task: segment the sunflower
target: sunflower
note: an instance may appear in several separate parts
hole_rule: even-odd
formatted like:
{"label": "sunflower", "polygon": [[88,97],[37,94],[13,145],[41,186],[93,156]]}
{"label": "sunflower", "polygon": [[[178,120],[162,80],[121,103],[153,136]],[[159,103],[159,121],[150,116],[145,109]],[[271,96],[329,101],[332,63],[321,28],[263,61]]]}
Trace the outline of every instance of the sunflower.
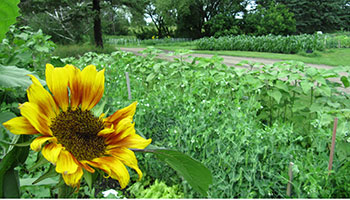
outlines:
{"label": "sunflower", "polygon": [[91,65],[85,67],[82,71],[72,65],[67,65],[64,67],[55,67],[47,63],[45,73],[47,86],[51,92],[46,91],[37,78],[31,75],[29,75],[33,83],[27,90],[28,102],[19,105],[20,112],[22,116],[14,118],[2,124],[14,134],[19,134],[30,135],[39,134],[40,136],[34,139],[30,145],[31,149],[37,152],[41,150],[42,155],[50,162],[55,165],[56,172],[61,174],[66,184],[70,186],[79,188],[81,178],[84,172],[83,169],[90,173],[94,173],[96,168],[103,170],[108,176],[119,181],[121,188],[125,188],[129,181],[130,177],[127,169],[125,165],[135,170],[138,174],[140,180],[142,177],[142,173],[138,166],[134,152],[129,148],[139,149],[143,149],[151,143],[151,139],[147,140],[135,133],[133,118],[136,108],[137,101],[124,108],[117,111],[109,117],[99,116],[94,116],[90,110],[100,101],[104,92],[104,69],[98,72],[95,66]]}

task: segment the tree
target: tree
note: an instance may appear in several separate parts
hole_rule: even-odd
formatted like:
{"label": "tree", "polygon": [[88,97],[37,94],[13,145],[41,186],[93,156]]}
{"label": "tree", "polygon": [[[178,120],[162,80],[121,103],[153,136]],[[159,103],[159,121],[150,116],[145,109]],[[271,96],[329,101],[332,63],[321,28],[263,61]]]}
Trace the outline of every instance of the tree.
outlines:
{"label": "tree", "polygon": [[350,16],[349,12],[350,0],[257,0],[256,3],[266,7],[271,1],[283,4],[293,13],[296,21],[296,31],[299,33],[313,33],[317,31],[330,32],[343,29],[349,29]]}
{"label": "tree", "polygon": [[103,47],[102,31],[101,27],[100,10],[100,0],[93,0],[93,5],[92,9],[94,13],[94,33],[95,45],[98,47],[104,48]]}
{"label": "tree", "polygon": [[284,5],[279,3],[271,2],[268,6],[266,3],[264,8],[260,3],[253,12],[249,13],[245,16],[246,24],[251,24],[250,29],[248,33],[255,35],[265,35],[269,34],[280,35],[289,35],[295,33],[296,29],[296,25],[293,13],[289,12],[288,8]]}

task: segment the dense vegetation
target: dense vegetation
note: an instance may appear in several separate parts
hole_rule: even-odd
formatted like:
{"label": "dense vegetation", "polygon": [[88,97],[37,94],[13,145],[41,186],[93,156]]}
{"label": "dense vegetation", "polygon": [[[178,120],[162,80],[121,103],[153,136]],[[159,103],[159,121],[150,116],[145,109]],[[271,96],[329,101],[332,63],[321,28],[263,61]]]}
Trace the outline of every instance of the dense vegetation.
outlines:
{"label": "dense vegetation", "polygon": [[303,35],[283,36],[279,35],[277,36],[273,35],[259,36],[248,36],[244,35],[234,36],[230,36],[215,38],[214,37],[208,38],[203,38],[196,41],[196,48],[202,50],[233,50],[246,51],[265,52],[269,52],[291,54],[301,52],[306,52],[311,53],[314,51],[322,51],[326,49],[333,48],[339,48],[343,47],[348,48],[350,47],[350,37],[345,35],[332,37],[331,35],[316,34],[312,35],[304,34]]}
{"label": "dense vegetation", "polygon": [[[176,167],[160,162],[154,154],[136,152],[140,167],[144,174],[142,181],[137,181],[136,173],[131,173],[131,181],[126,189],[121,190],[118,181],[103,177],[103,173],[84,174],[80,189],[70,197],[79,198],[291,198],[350,198],[350,136],[349,132],[350,104],[350,66],[338,66],[328,69],[312,68],[301,62],[294,61],[278,62],[270,65],[243,61],[235,67],[225,66],[221,57],[203,58],[186,57],[188,50],[178,50],[174,45],[192,46],[197,45],[197,49],[216,50],[236,50],[307,54],[331,48],[350,48],[349,32],[350,23],[349,1],[263,0],[215,0],[211,1],[195,0],[131,0],[127,1],[93,0],[68,1],[64,0],[7,0],[0,7],[0,13],[6,13],[11,19],[0,30],[0,39],[7,32],[6,38],[0,41],[0,160],[0,197],[45,198],[61,198],[64,182],[58,177],[54,167],[39,153],[29,150],[29,144],[35,137],[31,135],[14,135],[4,128],[3,122],[20,115],[18,104],[28,101],[26,90],[31,83],[28,74],[36,75],[45,88],[45,64],[50,63],[57,67],[72,64],[81,69],[90,64],[96,65],[98,70],[105,69],[105,88],[103,98],[93,111],[110,115],[112,111],[125,107],[134,101],[138,101],[135,119],[137,133],[152,140],[152,147],[163,147],[185,153],[206,166],[214,177],[208,191],[196,189],[191,182],[196,179],[186,179],[201,170],[191,164],[192,170],[174,171]],[[177,57],[171,61],[165,61],[156,57],[161,51],[151,47],[143,51],[143,57],[117,50],[115,45],[166,45]],[[335,152],[332,171],[328,169],[333,123],[338,118]],[[286,194],[290,170],[293,174],[291,195]],[[129,73],[132,99],[128,95],[125,72]],[[9,27],[19,15],[17,5],[20,1],[21,15],[16,26]],[[109,189],[115,189],[119,194],[106,196],[102,193]],[[145,23],[144,15],[152,19],[152,24]],[[183,167],[187,163],[178,161],[177,166]],[[314,34],[317,30],[328,34]],[[340,34],[329,33],[340,30]]]}
{"label": "dense vegetation", "polygon": [[[22,58],[23,62],[33,64],[23,68],[36,71],[43,80],[43,61],[51,62],[56,66],[63,66],[68,63],[82,68],[89,64],[95,64],[99,69],[106,68],[106,88],[101,104],[107,110],[115,110],[127,105],[135,99],[139,102],[135,120],[137,130],[142,134],[153,139],[154,145],[175,149],[190,155],[204,164],[211,170],[214,179],[207,196],[202,196],[194,190],[170,168],[156,160],[150,154],[138,154],[139,164],[145,175],[143,182],[132,182],[129,188],[119,193],[121,197],[146,197],[158,198],[175,197],[192,198],[196,197],[227,198],[239,197],[252,198],[285,198],[288,179],[288,170],[289,162],[294,162],[293,197],[304,198],[316,197],[325,198],[349,197],[349,139],[348,128],[350,99],[348,94],[337,89],[349,86],[348,67],[338,67],[328,70],[320,70],[311,68],[300,62],[284,62],[267,65],[246,62],[241,64],[251,66],[245,69],[229,67],[223,64],[221,57],[203,58],[195,58],[191,62],[184,61],[185,55],[178,50],[179,58],[171,62],[155,59],[157,50],[151,48],[144,51],[145,57],[119,51],[111,54],[88,53],[79,58],[53,58],[48,55],[40,58],[40,62],[33,56]],[[18,166],[22,193],[22,197],[53,197],[57,191],[55,178],[49,178],[35,186],[30,183],[49,169],[49,164],[33,167],[40,157],[40,153],[30,151],[28,159]],[[8,110],[18,114],[17,102],[25,102],[25,85],[17,87],[2,84],[1,88],[2,100],[2,120],[9,118]],[[117,187],[114,181],[97,180],[95,190],[91,191],[85,181],[75,197],[102,197],[101,191]],[[332,173],[328,175],[329,148],[334,116],[339,118],[336,142],[337,146]],[[12,136],[2,129],[3,156],[10,146]],[[129,72],[131,84],[132,100],[128,100],[124,72]],[[341,83],[328,81],[330,77],[341,78]],[[20,34],[12,30],[13,37],[18,38]],[[19,71],[13,67],[18,76],[25,76]],[[43,42],[43,47],[50,47],[51,43]],[[23,48],[32,44],[22,41]],[[40,51],[33,48],[32,52],[35,56]],[[340,77],[339,72],[345,73]]]}
{"label": "dense vegetation", "polygon": [[27,25],[37,30],[42,29],[45,34],[51,35],[54,42],[59,43],[71,43],[95,41],[98,46],[102,46],[102,35],[132,35],[142,39],[150,39],[154,37],[164,38],[168,37],[177,38],[187,38],[196,39],[204,37],[215,37],[244,34],[258,36],[270,34],[279,35],[290,35],[307,33],[312,34],[318,31],[331,32],[344,30],[349,31],[350,23],[349,2],[345,0],[334,1],[330,0],[325,1],[317,0],[310,1],[306,0],[294,0],[290,1],[274,0],[215,0],[211,1],[195,0],[181,0],[177,1],[169,0],[130,0],[126,1],[94,0],[81,0],[77,1],[55,0],[21,0],[20,5],[22,15],[19,19],[20,25]]}

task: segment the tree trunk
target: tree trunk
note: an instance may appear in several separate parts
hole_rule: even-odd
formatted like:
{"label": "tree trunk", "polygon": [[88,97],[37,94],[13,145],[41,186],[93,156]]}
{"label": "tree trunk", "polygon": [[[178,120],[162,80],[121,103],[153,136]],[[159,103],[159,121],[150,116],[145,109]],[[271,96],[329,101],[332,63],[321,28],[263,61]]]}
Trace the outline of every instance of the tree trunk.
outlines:
{"label": "tree trunk", "polygon": [[94,18],[94,36],[96,47],[100,47],[103,48],[102,32],[101,27],[100,10],[100,0],[93,0],[93,4]]}

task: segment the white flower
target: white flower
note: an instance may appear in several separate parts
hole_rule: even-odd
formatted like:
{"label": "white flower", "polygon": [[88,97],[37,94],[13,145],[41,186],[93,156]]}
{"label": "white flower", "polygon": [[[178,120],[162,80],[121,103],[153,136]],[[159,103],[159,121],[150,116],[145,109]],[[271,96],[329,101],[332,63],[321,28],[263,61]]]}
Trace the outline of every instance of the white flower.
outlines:
{"label": "white flower", "polygon": [[103,191],[102,193],[104,197],[107,197],[111,194],[115,196],[116,197],[118,197],[118,192],[113,189],[109,189],[111,190]]}

